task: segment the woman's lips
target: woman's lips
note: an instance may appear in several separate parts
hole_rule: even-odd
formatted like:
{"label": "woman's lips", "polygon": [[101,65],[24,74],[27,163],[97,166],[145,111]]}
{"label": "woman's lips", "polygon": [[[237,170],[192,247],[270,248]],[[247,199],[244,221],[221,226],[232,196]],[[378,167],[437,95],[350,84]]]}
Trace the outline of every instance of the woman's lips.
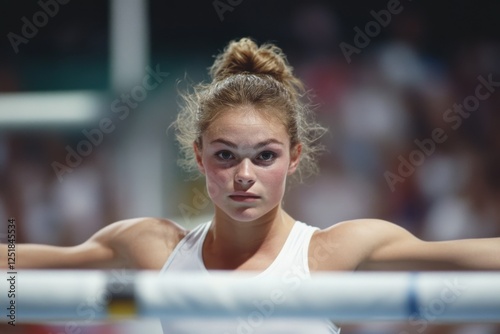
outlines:
{"label": "woman's lips", "polygon": [[228,196],[233,200],[239,202],[252,202],[257,200],[261,197],[257,195],[250,193],[235,193]]}

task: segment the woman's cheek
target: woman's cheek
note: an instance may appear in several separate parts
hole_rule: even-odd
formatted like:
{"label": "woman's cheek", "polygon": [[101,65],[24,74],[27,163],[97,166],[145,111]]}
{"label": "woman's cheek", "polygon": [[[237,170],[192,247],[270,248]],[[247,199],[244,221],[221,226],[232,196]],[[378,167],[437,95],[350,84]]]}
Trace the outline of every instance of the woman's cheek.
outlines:
{"label": "woman's cheek", "polygon": [[286,182],[286,171],[282,169],[278,169],[274,170],[270,170],[262,176],[265,179],[261,179],[262,184],[266,185],[266,188],[271,191],[275,195],[272,197],[278,197],[282,196]]}
{"label": "woman's cheek", "polygon": [[214,199],[218,197],[225,188],[227,183],[227,172],[210,172],[206,174],[207,186],[207,190],[210,197],[210,198]]}
{"label": "woman's cheek", "polygon": [[276,185],[279,184],[283,183],[286,179],[287,175],[287,170],[281,166],[276,166],[277,168],[268,171],[265,176],[270,182]]}

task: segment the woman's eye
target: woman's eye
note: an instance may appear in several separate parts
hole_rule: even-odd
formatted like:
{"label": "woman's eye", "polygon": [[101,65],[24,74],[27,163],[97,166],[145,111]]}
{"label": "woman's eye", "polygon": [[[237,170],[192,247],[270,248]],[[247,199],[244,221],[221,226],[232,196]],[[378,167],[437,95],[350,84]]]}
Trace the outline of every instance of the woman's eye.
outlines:
{"label": "woman's eye", "polygon": [[233,156],[231,152],[227,151],[221,151],[217,153],[216,152],[216,156],[220,159],[223,160],[229,160],[233,158]]}
{"label": "woman's eye", "polygon": [[266,152],[262,152],[259,156],[259,159],[265,161],[270,161],[274,159],[276,154],[270,151],[264,151]]}

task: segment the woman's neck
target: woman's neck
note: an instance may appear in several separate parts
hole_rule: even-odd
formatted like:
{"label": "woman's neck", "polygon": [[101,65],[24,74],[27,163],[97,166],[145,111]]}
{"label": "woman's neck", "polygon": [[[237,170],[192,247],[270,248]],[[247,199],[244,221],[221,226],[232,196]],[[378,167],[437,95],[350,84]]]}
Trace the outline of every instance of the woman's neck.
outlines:
{"label": "woman's neck", "polygon": [[[203,250],[205,265],[211,269],[236,269],[246,265],[250,267],[267,267],[267,262],[272,261],[278,254],[286,240],[295,220],[279,207],[278,207],[257,220],[249,222],[241,222],[235,221],[223,213],[217,210],[203,246]],[[248,262],[253,260],[253,264]]]}

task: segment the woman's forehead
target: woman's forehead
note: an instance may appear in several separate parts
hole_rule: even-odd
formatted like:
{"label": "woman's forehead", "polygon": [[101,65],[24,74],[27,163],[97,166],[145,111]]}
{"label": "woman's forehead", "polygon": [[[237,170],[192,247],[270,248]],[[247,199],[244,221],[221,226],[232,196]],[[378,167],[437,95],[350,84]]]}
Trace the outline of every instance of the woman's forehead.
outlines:
{"label": "woman's forehead", "polygon": [[254,125],[274,127],[279,124],[284,125],[283,116],[280,111],[273,108],[258,108],[248,105],[233,107],[222,110],[212,122],[209,126],[215,123],[222,123],[241,124]]}
{"label": "woman's forehead", "polygon": [[289,142],[289,136],[282,122],[273,117],[266,117],[258,112],[228,112],[226,111],[214,120],[206,130],[203,136],[208,143],[215,142],[228,142],[245,144],[245,146],[254,146],[261,142],[280,143],[284,144]]}

